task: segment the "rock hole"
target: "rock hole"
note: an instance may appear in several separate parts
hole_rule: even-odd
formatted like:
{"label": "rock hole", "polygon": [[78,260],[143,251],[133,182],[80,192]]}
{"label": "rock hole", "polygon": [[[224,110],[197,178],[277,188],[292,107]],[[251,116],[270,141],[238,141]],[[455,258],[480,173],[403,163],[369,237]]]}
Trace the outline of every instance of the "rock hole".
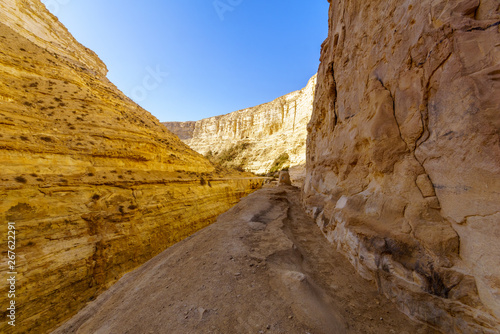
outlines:
{"label": "rock hole", "polygon": [[339,38],[339,36],[337,33],[334,38],[334,47],[337,47]]}

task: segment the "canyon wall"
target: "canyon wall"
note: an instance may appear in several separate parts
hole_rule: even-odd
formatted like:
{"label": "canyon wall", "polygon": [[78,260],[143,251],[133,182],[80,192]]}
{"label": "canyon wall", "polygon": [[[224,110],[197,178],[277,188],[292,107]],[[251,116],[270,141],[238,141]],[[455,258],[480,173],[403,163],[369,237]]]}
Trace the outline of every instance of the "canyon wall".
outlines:
{"label": "canyon wall", "polygon": [[[216,217],[260,185],[261,181],[241,174],[225,175],[215,173],[213,165],[174,136],[154,117],[131,101],[106,78],[107,69],[95,54],[78,43],[55,17],[51,15],[39,1],[6,0],[0,3],[0,182],[0,232],[2,243],[2,271],[7,272],[7,222],[15,222],[16,229],[16,333],[44,333],[71,316],[127,272],[135,268],[173,244],[214,221]],[[8,290],[7,281],[2,279],[0,302],[2,309],[1,333],[14,329],[7,323]]]}
{"label": "canyon wall", "polygon": [[500,8],[497,0],[440,1],[436,0],[380,1],[339,0],[330,2],[329,35],[323,44],[313,114],[308,126],[307,173],[303,201],[328,239],[346,256],[361,275],[377,283],[380,290],[397,303],[403,312],[446,333],[498,333],[500,329],[500,88]]}
{"label": "canyon wall", "polygon": [[306,150],[305,146],[307,134],[306,126],[311,117],[316,79],[316,74],[309,81],[306,87],[299,91],[292,92],[273,101],[258,106],[237,111],[225,115],[208,118],[195,122],[194,127],[191,122],[180,123],[174,122],[163,123],[170,130],[181,138],[187,144],[196,151],[204,155],[208,153],[230,160],[232,165],[259,174],[268,172],[282,155],[287,154],[286,166],[295,166],[305,164]]}
{"label": "canyon wall", "polygon": [[195,121],[188,121],[186,122],[163,122],[162,124],[166,126],[169,131],[175,134],[182,140],[189,140],[193,138],[193,134],[195,129],[196,123]]}

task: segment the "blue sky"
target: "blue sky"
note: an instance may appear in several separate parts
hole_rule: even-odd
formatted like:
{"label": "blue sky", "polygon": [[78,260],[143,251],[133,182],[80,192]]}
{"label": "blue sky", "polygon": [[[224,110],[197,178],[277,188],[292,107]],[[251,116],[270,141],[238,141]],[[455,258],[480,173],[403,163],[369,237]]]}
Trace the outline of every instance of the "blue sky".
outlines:
{"label": "blue sky", "polygon": [[328,0],[215,0],[146,0],[142,1],[112,0],[42,0],[69,30],[79,42],[96,52],[109,68],[108,78],[121,90],[162,121],[181,121],[196,120],[222,114],[268,102],[280,96],[304,87],[310,77],[316,73],[319,63],[320,45],[327,36],[328,20]]}

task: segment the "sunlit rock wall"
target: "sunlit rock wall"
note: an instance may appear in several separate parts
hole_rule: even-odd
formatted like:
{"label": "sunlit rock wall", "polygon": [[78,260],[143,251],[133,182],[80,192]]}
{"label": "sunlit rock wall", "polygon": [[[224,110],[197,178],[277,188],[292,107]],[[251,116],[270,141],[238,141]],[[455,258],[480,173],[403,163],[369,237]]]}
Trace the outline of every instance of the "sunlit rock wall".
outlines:
{"label": "sunlit rock wall", "polygon": [[245,148],[237,151],[233,162],[246,170],[259,174],[268,172],[277,158],[284,153],[288,154],[290,166],[305,164],[305,146],[307,134],[306,126],[311,117],[316,79],[316,74],[309,81],[306,87],[301,90],[290,93],[271,102],[254,107],[233,112],[225,115],[208,118],[196,122],[190,138],[186,138],[184,129],[187,125],[182,126],[175,122],[163,123],[174,133],[179,135],[183,141],[196,151],[205,155],[210,151],[215,154],[245,144]]}
{"label": "sunlit rock wall", "polygon": [[0,237],[3,246],[1,264],[2,272],[7,274],[7,222],[16,222],[16,327],[7,324],[7,282],[3,274],[0,298],[2,312],[1,333],[44,333],[72,315],[123,275],[151,258],[169,246],[214,221],[215,217],[228,209],[242,197],[260,186],[260,181],[236,175],[215,175],[211,164],[169,132],[157,119],[131,101],[106,79],[106,68],[94,53],[79,44],[39,1],[1,1],[0,6]]}

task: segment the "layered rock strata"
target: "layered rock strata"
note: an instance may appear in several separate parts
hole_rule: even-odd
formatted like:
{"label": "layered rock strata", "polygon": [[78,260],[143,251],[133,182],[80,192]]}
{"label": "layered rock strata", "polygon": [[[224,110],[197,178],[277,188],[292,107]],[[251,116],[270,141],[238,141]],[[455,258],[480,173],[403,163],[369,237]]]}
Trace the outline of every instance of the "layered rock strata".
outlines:
{"label": "layered rock strata", "polygon": [[500,84],[500,12],[498,1],[486,0],[446,1],[341,1],[330,2],[329,38],[323,43],[313,115],[308,126],[307,175],[304,190],[304,203],[329,240],[346,255],[362,276],[377,283],[381,291],[397,302],[403,312],[447,333],[498,333],[500,329]]}
{"label": "layered rock strata", "polygon": [[[106,68],[95,54],[78,43],[39,1],[12,1],[0,3],[0,167],[0,233],[2,241],[2,268],[7,268],[7,222],[14,222],[16,227],[16,333],[44,333],[72,315],[123,275],[159,253],[169,246],[214,221],[216,216],[230,208],[243,196],[259,186],[261,181],[239,175],[216,175],[210,162],[194,151],[165,129],[157,119],[131,101],[106,79]],[[7,280],[2,280],[0,301],[3,320],[7,319]],[[0,332],[9,332],[13,328],[4,321],[0,324]]]}
{"label": "layered rock strata", "polygon": [[306,87],[301,90],[283,96],[271,102],[254,107],[233,112],[225,115],[208,118],[195,122],[193,127],[193,122],[173,122],[163,123],[170,130],[177,135],[187,144],[196,151],[204,155],[208,153],[230,160],[232,165],[257,174],[266,173],[272,168],[277,159],[284,154],[289,155],[283,166],[295,166],[305,164],[306,150],[305,146],[307,134],[306,126],[311,117],[316,79],[316,74],[309,81]]}

